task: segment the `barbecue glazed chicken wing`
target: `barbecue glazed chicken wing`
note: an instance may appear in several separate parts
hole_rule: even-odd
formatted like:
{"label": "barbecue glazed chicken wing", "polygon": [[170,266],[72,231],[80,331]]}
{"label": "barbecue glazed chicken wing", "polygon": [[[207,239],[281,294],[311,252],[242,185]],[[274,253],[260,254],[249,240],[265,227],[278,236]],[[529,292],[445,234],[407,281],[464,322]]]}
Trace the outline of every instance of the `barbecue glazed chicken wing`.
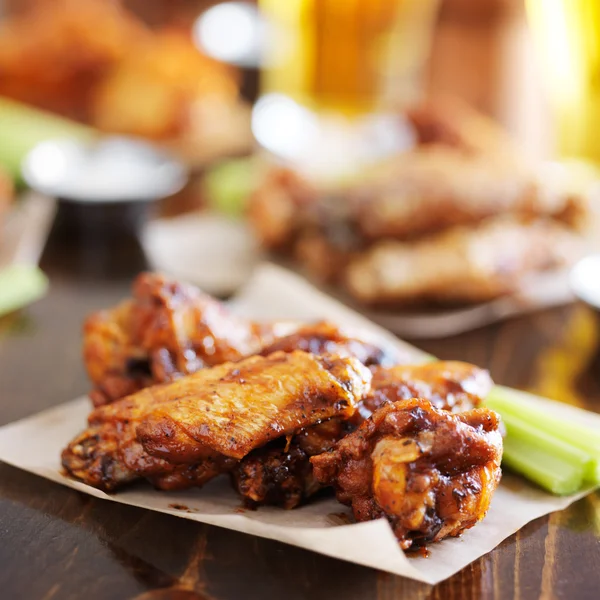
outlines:
{"label": "barbecue glazed chicken wing", "polygon": [[357,358],[360,362],[369,367],[376,365],[389,366],[408,361],[408,356],[404,356],[394,348],[381,346],[360,339],[351,333],[327,321],[322,321],[316,323],[303,326],[287,336],[278,338],[262,349],[261,355],[266,356],[276,351],[291,352],[295,350],[300,350],[316,355],[329,354],[341,356],[349,356]]}
{"label": "barbecue glazed chicken wing", "polygon": [[359,400],[369,390],[371,372],[354,358],[316,357],[300,351],[287,354],[279,352],[266,357],[254,356],[236,363],[227,363],[200,371],[171,383],[148,388],[112,404],[97,408],[89,417],[89,428],[70,443],[63,453],[63,465],[72,475],[90,485],[110,490],[143,476],[159,487],[171,489],[203,484],[212,477],[230,468],[248,453],[270,441],[334,417],[350,418]]}
{"label": "barbecue glazed chicken wing", "polygon": [[231,471],[232,483],[237,492],[242,496],[246,505],[253,508],[262,505],[275,505],[287,509],[295,508],[306,501],[323,487],[314,479],[310,457],[331,449],[337,442],[354,428],[350,422],[335,418],[302,430],[292,437],[282,438],[252,452],[242,459]]}
{"label": "barbecue glazed chicken wing", "polygon": [[469,364],[455,361],[438,361],[424,364],[372,368],[371,391],[359,402],[357,411],[350,420],[332,419],[299,431],[293,438],[275,441],[250,453],[237,464],[231,472],[233,485],[249,506],[272,504],[288,508],[294,508],[305,501],[322,487],[314,478],[309,458],[330,450],[336,443],[353,430],[383,404],[407,400],[418,396],[430,401],[434,407],[455,412],[462,412],[479,405],[489,392],[493,383],[488,372]]}
{"label": "barbecue glazed chicken wing", "polygon": [[[159,488],[175,489],[174,480],[179,477],[182,487],[200,486],[214,476],[233,466],[235,461],[227,461],[217,453],[206,451],[202,459],[194,465],[177,465],[160,458],[150,457],[138,441],[136,429],[143,419],[161,404],[167,403],[173,398],[168,394],[154,394],[152,390],[170,386],[166,385],[145,389],[111,404],[99,406],[88,417],[89,427],[74,439],[62,453],[62,464],[71,475],[87,484],[107,491],[111,491],[139,478],[146,478]],[[203,369],[194,375],[194,385],[199,388],[220,379],[228,365],[218,369]],[[190,481],[192,475],[195,481]]]}
{"label": "barbecue glazed chicken wing", "polygon": [[471,364],[457,361],[436,361],[420,364],[399,365],[387,368],[376,367],[372,369],[373,374],[371,390],[359,404],[359,410],[354,419],[360,421],[369,417],[377,408],[386,403],[407,400],[417,397],[430,401],[435,408],[458,412],[464,412],[478,406],[489,393],[493,385],[489,372]]}
{"label": "barbecue glazed chicken wing", "polygon": [[330,451],[311,458],[315,478],[319,483],[334,486],[338,500],[351,506],[357,522],[386,517],[403,549],[459,535],[484,517],[501,476],[502,441],[498,414],[483,408],[456,415],[436,409],[425,399],[414,399],[383,405],[354,432],[345,437]]}
{"label": "barbecue glazed chicken wing", "polygon": [[95,387],[90,395],[95,406],[109,403],[154,384],[168,382],[202,368],[240,359],[256,352],[271,339],[271,329],[233,316],[219,302],[190,285],[169,280],[159,274],[143,273],[133,283],[133,297],[113,309],[96,313],[89,317],[84,326],[84,360],[89,376]]}
{"label": "barbecue glazed chicken wing", "polygon": [[218,380],[201,386],[195,386],[194,376],[181,379],[167,386],[153,388],[147,392],[155,398],[162,396],[172,398],[171,402],[159,405],[137,428],[138,437],[148,454],[174,462],[191,464],[209,448],[230,457],[241,459],[251,451],[278,437],[290,435],[303,428],[333,417],[349,418],[354,414],[356,405],[370,387],[371,372],[356,359],[331,356],[316,356],[300,351],[289,353],[277,352],[267,357],[254,356],[232,365],[222,365],[213,369],[224,372]]}

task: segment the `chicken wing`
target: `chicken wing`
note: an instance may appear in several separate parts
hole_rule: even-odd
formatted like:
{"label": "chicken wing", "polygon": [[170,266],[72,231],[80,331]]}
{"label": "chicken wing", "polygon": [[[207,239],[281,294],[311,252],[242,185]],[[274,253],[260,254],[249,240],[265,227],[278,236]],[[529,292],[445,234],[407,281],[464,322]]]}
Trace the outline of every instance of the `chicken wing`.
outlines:
{"label": "chicken wing", "polygon": [[292,438],[280,438],[262,448],[256,449],[241,460],[231,472],[233,486],[242,497],[247,505],[253,508],[262,505],[274,505],[289,509],[297,507],[323,487],[314,479],[310,462],[310,457],[324,452],[332,448],[336,442],[354,428],[350,422],[337,419],[331,419],[300,431]]}
{"label": "chicken wing", "polygon": [[262,326],[234,316],[227,311],[222,304],[190,285],[169,280],[159,274],[145,273],[137,278],[133,286],[133,298],[111,310],[98,312],[88,318],[84,326],[84,359],[89,376],[96,387],[90,395],[96,406],[111,402],[153,384],[167,382],[205,367],[236,360],[256,352],[272,338],[269,326]]}
{"label": "chicken wing", "polygon": [[570,189],[566,181],[540,177],[534,168],[520,152],[508,135],[496,122],[455,98],[439,98],[410,108],[406,115],[415,128],[418,144],[413,151],[396,156],[369,175],[368,180],[353,189],[350,201],[357,204],[359,217],[357,221],[363,233],[371,240],[386,237],[404,239],[435,232],[445,228],[460,225],[474,225],[487,218],[504,214],[532,217],[545,216],[576,226],[587,211],[585,198]]}
{"label": "chicken wing", "polygon": [[248,216],[249,221],[264,247],[272,249],[281,249],[289,246],[298,230],[302,225],[307,207],[311,205],[316,201],[317,193],[309,183],[293,171],[289,169],[279,167],[271,170],[265,179],[249,199]]}
{"label": "chicken wing", "polygon": [[316,356],[300,351],[289,353],[277,352],[267,357],[254,356],[232,365],[223,365],[212,368],[223,375],[216,381],[196,386],[193,375],[167,385],[143,391],[157,399],[163,397],[172,400],[168,405],[159,406],[143,419],[137,429],[138,438],[149,454],[176,463],[192,464],[209,449],[229,457],[241,459],[251,451],[278,437],[290,435],[303,428],[336,416],[347,418],[353,415],[357,403],[370,388],[371,372],[356,359],[331,356]]}
{"label": "chicken wing", "polygon": [[[371,375],[369,370],[353,358],[317,357],[298,351],[288,354],[276,353],[268,357],[252,357],[235,364],[229,363],[206,369],[168,384],[151,387],[111,404],[99,407],[89,415],[89,428],[75,438],[62,453],[63,466],[73,476],[95,487],[111,491],[142,476],[159,487],[169,489],[201,485],[214,476],[233,467],[239,458],[272,439],[286,435],[334,416],[351,416],[357,402],[368,390]],[[147,445],[152,453],[148,453],[140,441]]]}
{"label": "chicken wing", "polygon": [[[190,485],[201,485],[213,476],[233,466],[234,460],[230,464],[216,453],[208,451],[196,465],[174,465],[166,460],[148,455],[137,439],[136,429],[145,416],[162,404],[170,401],[171,397],[153,394],[149,388],[118,401],[98,407],[88,417],[89,427],[74,439],[62,453],[62,463],[67,472],[91,486],[111,491],[140,478],[146,478],[158,487],[173,489],[176,477],[181,483],[180,488],[185,481]],[[195,386],[217,381],[223,375],[224,369],[204,369],[194,375]]]}
{"label": "chicken wing", "polygon": [[277,351],[290,352],[296,350],[300,350],[318,355],[327,354],[334,354],[340,356],[353,356],[366,366],[380,365],[389,366],[408,361],[408,356],[389,346],[382,346],[363,340],[349,332],[329,322],[323,321],[302,327],[287,336],[276,339],[262,349],[261,355],[266,356]]}
{"label": "chicken wing", "polygon": [[320,484],[335,486],[337,498],[343,503],[351,506],[357,522],[386,517],[403,549],[459,535],[484,517],[501,476],[502,438],[499,429],[499,416],[483,407],[457,415],[436,409],[425,399],[412,399],[382,406],[354,432],[345,437],[330,451],[311,458],[314,476]]}
{"label": "chicken wing", "polygon": [[491,390],[493,383],[488,371],[479,368],[471,364],[457,361],[436,361],[415,365],[399,365],[388,368],[380,367],[372,369],[373,375],[370,392],[360,401],[357,413],[360,419],[366,419],[378,408],[385,403],[401,401],[417,397],[428,400],[435,408],[458,412],[464,412],[478,406]]}
{"label": "chicken wing", "polygon": [[62,453],[62,465],[71,476],[91,486],[110,492],[141,478],[146,479],[159,489],[172,490],[199,487],[214,477],[233,468],[237,462],[214,452],[207,451],[205,456],[193,465],[176,465],[165,460],[148,455],[135,437],[135,423],[130,424],[125,420],[118,422],[92,426],[75,438]]}
{"label": "chicken wing", "polygon": [[478,159],[458,152],[451,148],[436,146],[398,157],[393,161],[380,167],[376,178],[351,191],[352,199],[360,216],[359,221],[363,234],[370,239],[393,238],[405,240],[426,234],[430,234],[450,226],[476,223],[490,216],[515,211],[510,209],[520,201],[525,209],[532,204],[535,192],[529,178],[516,178],[511,167],[504,169],[496,165],[491,165],[487,159]]}
{"label": "chicken wing", "polygon": [[406,112],[406,117],[413,126],[417,139],[418,146],[440,145],[456,149],[470,155],[485,156],[506,161],[513,161],[515,165],[522,164],[523,159],[510,136],[494,120],[474,109],[466,103],[455,97],[440,97],[429,99],[409,107]]}
{"label": "chicken wing", "polygon": [[246,506],[253,508],[262,505],[273,505],[288,509],[294,509],[322,487],[314,481],[309,456],[297,444],[293,443],[284,447],[285,439],[253,451],[235,466],[231,473],[233,487],[242,497]]}
{"label": "chicken wing", "polygon": [[526,224],[507,218],[491,220],[476,229],[454,228],[433,236],[412,242],[387,241],[375,245],[360,257],[350,263],[346,272],[346,286],[354,297],[363,302],[373,304],[412,302],[422,300],[441,302],[473,302],[486,301],[516,291],[523,276],[541,270],[563,266],[575,257],[580,249],[580,242],[569,230],[554,222],[544,220]]}
{"label": "chicken wing", "polygon": [[309,458],[330,450],[336,443],[353,430],[383,404],[405,400],[418,396],[429,400],[434,407],[455,412],[462,412],[477,406],[489,392],[493,383],[487,371],[466,363],[437,361],[418,365],[400,365],[388,368],[374,366],[370,392],[359,402],[357,413],[349,420],[334,418],[314,426],[303,429],[290,439],[280,439],[250,453],[237,464],[231,472],[234,487],[249,505],[273,504],[287,508],[294,508],[305,501],[323,486],[314,480]]}

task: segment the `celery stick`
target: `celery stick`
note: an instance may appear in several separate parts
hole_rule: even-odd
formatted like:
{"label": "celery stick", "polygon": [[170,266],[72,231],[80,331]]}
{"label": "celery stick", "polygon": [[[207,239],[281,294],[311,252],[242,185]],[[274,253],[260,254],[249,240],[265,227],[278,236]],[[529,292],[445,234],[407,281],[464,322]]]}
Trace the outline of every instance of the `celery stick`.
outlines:
{"label": "celery stick", "polygon": [[585,426],[573,421],[552,415],[540,408],[533,406],[527,402],[528,394],[499,386],[496,386],[491,392],[486,400],[486,405],[498,412],[503,416],[511,414],[523,421],[533,424],[536,429],[540,429],[590,454],[600,460],[600,430]]}
{"label": "celery stick", "polygon": [[503,465],[519,473],[555,495],[566,495],[574,493],[581,488],[583,477],[583,468],[579,465],[575,465],[550,455],[529,443],[520,439],[509,438],[505,440],[503,456]]}
{"label": "celery stick", "polygon": [[533,425],[522,420],[509,413],[504,413],[502,418],[507,430],[508,439],[513,440],[519,440],[547,454],[549,458],[559,459],[582,469],[583,476],[587,478],[591,474],[595,474],[597,467],[597,462],[591,454],[557,438],[547,432],[537,428]]}
{"label": "celery stick", "polygon": [[0,129],[2,133],[0,140],[0,164],[16,179],[20,179],[20,173],[21,163],[26,154],[37,144],[42,141],[54,138],[64,138],[89,139],[98,134],[93,129],[75,122],[35,108],[4,98],[0,98]]}
{"label": "celery stick", "polygon": [[236,218],[242,217],[245,209],[247,199],[256,186],[265,171],[265,165],[255,157],[232,159],[211,168],[204,177],[204,185],[208,202],[212,208],[230,216]]}
{"label": "celery stick", "polygon": [[48,286],[48,281],[43,272],[36,267],[24,265],[14,265],[0,271],[0,315],[6,314],[34,301],[38,299],[44,295]]}

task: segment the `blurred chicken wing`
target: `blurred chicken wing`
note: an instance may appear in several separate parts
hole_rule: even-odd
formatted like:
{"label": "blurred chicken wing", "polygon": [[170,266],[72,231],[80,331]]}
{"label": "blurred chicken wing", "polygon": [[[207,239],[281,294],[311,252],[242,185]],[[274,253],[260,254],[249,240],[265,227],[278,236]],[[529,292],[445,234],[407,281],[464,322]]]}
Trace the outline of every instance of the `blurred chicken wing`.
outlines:
{"label": "blurred chicken wing", "polygon": [[358,225],[368,239],[392,238],[407,239],[459,225],[474,225],[490,217],[509,214],[522,218],[549,217],[575,225],[587,210],[584,198],[570,189],[566,182],[546,181],[520,152],[509,136],[496,122],[457,99],[441,97],[409,108],[406,115],[414,127],[417,137],[417,145],[413,151],[396,156],[370,173],[366,180],[351,191],[351,201],[357,205]]}
{"label": "blurred chicken wing", "polygon": [[343,287],[362,304],[481,303],[517,291],[527,275],[563,266],[576,258],[590,212],[584,179],[568,168],[550,167],[528,161],[497,123],[458,101],[444,97],[412,107],[403,116],[404,127],[407,120],[413,125],[416,141],[414,147],[363,169],[360,173],[336,182],[311,181],[276,165],[250,198],[250,222],[265,247],[293,259],[314,280]]}
{"label": "blurred chicken wing", "polygon": [[[171,139],[182,135],[192,127],[197,103],[214,103],[222,105],[237,105],[238,87],[230,69],[199,52],[188,35],[177,31],[163,31],[153,34],[146,44],[136,44],[106,75],[96,87],[91,104],[91,121],[95,126],[104,131],[135,135],[157,139]],[[210,130],[210,123],[203,123],[206,129]]]}
{"label": "blurred chicken wing", "polygon": [[0,94],[78,119],[87,120],[89,116],[89,106],[98,82],[136,46],[144,43],[153,34],[118,2],[103,0],[54,0],[50,2],[36,2],[23,11],[3,20],[0,29]]}
{"label": "blurred chicken wing", "polygon": [[509,218],[491,219],[474,230],[458,227],[412,242],[382,241],[351,262],[346,272],[346,285],[353,296],[365,303],[374,304],[402,303],[419,301],[450,302],[473,302],[486,301],[515,291],[526,274],[565,265],[579,253],[581,242],[572,232],[559,224],[548,220],[525,223]]}
{"label": "blurred chicken wing", "polygon": [[576,224],[585,210],[584,199],[579,195],[567,193],[560,188],[552,189],[541,181],[528,169],[520,168],[511,162],[496,162],[485,156],[472,156],[444,146],[433,146],[397,157],[379,169],[375,178],[350,191],[350,201],[356,205],[357,221],[365,237],[372,240],[384,238],[409,239],[459,225],[474,225],[490,217],[508,214],[523,218],[545,216],[560,221],[567,221],[569,225]]}
{"label": "blurred chicken wing", "polygon": [[187,27],[171,27],[158,30],[149,28],[118,0],[46,0],[27,3],[26,7],[3,19],[0,25],[0,94],[82,121],[105,132],[139,136],[161,141],[192,165],[202,164],[223,155],[248,151],[252,143],[249,110],[240,99],[237,72],[233,67],[218,62],[201,53],[194,43]]}
{"label": "blurred chicken wing", "polygon": [[459,535],[484,517],[501,476],[502,437],[499,431],[499,418],[494,412],[481,408],[457,415],[435,409],[427,400],[414,399],[381,406],[359,429],[345,437],[330,451],[311,458],[315,478],[320,484],[335,486],[338,501],[351,506],[357,522],[386,517],[403,549],[441,540],[446,537]]}
{"label": "blurred chicken wing", "polygon": [[441,95],[434,98],[430,98],[407,108],[406,117],[413,126],[417,139],[417,146],[428,146],[435,145],[446,146],[474,156],[485,156],[506,162],[511,161],[516,165],[523,163],[524,159],[520,154],[509,134],[501,128],[496,121],[473,108],[458,97]]}
{"label": "blurred chicken wing", "polygon": [[256,234],[264,247],[271,249],[281,249],[292,244],[295,235],[302,226],[303,215],[308,207],[317,200],[317,192],[306,180],[290,169],[278,167],[271,170],[258,188],[249,199],[248,212],[248,219]]}

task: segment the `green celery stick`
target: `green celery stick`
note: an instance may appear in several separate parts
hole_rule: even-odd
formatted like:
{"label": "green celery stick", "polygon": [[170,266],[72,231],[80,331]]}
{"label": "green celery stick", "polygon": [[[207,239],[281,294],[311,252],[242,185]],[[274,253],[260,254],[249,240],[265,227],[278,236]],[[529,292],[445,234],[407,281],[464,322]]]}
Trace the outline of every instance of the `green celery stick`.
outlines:
{"label": "green celery stick", "polygon": [[241,217],[245,209],[247,199],[258,183],[265,170],[265,165],[255,157],[245,157],[231,160],[219,164],[208,171],[203,179],[208,203],[213,208],[232,217]]}
{"label": "green celery stick", "polygon": [[596,460],[600,460],[600,430],[585,426],[573,421],[549,414],[545,411],[527,402],[528,394],[500,386],[495,386],[486,399],[486,405],[500,413],[503,417],[507,415],[512,415],[523,421],[533,424],[535,428],[545,431],[558,439],[568,443],[592,455]]}
{"label": "green celery stick", "polygon": [[37,144],[42,141],[54,138],[64,138],[91,139],[96,133],[94,129],[38,109],[4,98],[0,98],[0,130],[3,134],[0,138],[0,165],[5,168],[14,179],[20,180],[21,163],[27,153]]}
{"label": "green celery stick", "polygon": [[557,438],[553,435],[508,413],[500,413],[507,430],[508,440],[519,440],[546,454],[550,459],[555,458],[581,468],[585,479],[595,481],[598,468],[598,458],[585,451]]}
{"label": "green celery stick", "polygon": [[526,441],[519,439],[511,438],[509,433],[504,445],[503,465],[522,475],[554,494],[561,495],[567,495],[577,492],[581,487],[583,479],[583,468],[579,465],[575,465],[564,460],[550,455]]}
{"label": "green celery stick", "polygon": [[24,306],[38,299],[44,295],[48,287],[48,280],[42,271],[37,267],[25,265],[13,265],[0,271],[0,315],[6,314]]}

